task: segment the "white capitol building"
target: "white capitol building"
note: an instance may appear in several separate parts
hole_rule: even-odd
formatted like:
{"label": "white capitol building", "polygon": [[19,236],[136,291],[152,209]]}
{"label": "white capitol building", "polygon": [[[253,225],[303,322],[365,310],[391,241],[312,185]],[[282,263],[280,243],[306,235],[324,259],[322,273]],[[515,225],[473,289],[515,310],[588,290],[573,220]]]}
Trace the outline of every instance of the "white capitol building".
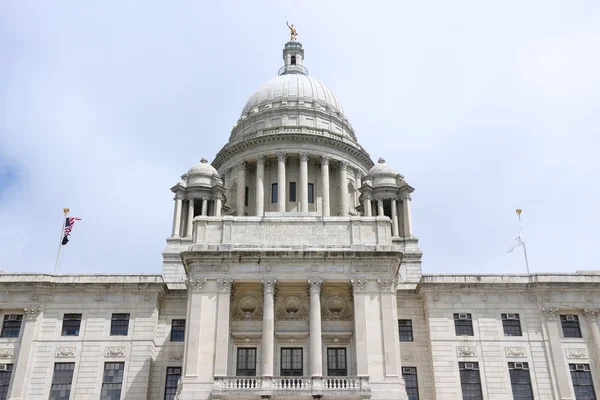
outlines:
{"label": "white capitol building", "polygon": [[84,275],[0,274],[0,399],[124,399],[237,400],[296,399],[317,400],[600,399],[600,273],[509,275],[422,275],[420,251],[411,220],[411,185],[382,158],[375,163],[360,144],[340,102],[326,86],[307,74],[302,44],[295,40],[284,44],[282,70],[250,96],[226,143],[210,164],[203,158],[170,189],[175,193],[173,228],[163,252],[163,272],[159,275]]}

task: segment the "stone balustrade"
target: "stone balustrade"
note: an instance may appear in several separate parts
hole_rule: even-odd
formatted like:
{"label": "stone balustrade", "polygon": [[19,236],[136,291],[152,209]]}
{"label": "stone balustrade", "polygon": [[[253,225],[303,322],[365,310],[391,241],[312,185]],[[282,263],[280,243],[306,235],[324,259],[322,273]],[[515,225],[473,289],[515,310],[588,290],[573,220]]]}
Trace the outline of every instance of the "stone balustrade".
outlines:
{"label": "stone balustrade", "polygon": [[351,396],[364,398],[371,395],[368,377],[299,377],[215,377],[215,387],[211,394],[212,398],[222,398],[243,396],[248,397],[281,396],[316,396],[339,397],[347,398]]}
{"label": "stone balustrade", "polygon": [[305,249],[320,248],[348,250],[390,250],[392,245],[391,226],[390,219],[386,217],[330,217],[332,218],[287,216],[271,217],[235,217],[230,216],[218,217],[199,216],[194,218],[193,241],[190,250],[195,251],[216,250],[225,251],[241,249]]}

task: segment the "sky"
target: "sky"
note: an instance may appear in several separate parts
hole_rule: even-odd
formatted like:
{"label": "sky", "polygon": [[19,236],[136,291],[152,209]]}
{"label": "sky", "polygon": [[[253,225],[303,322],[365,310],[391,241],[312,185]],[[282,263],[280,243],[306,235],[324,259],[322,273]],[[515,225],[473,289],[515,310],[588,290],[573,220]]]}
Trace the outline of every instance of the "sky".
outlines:
{"label": "sky", "polygon": [[382,156],[416,189],[412,196],[413,228],[423,252],[423,273],[525,273],[522,251],[505,253],[520,230],[515,209],[520,207],[532,273],[600,270],[595,254],[600,240],[600,160],[600,3],[596,1],[368,1],[153,1],[85,2],[64,0],[60,2],[0,1],[0,270],[15,272],[53,272],[65,206],[82,219],[74,228],[69,244],[61,249],[60,273],[160,273],[165,240],[171,233],[174,197],[169,188],[203,156],[211,160],[227,140],[247,98],[282,66],[281,51],[289,36],[284,18],[295,24],[305,49],[305,64],[311,75],[326,84],[341,102],[362,144],[374,160]]}

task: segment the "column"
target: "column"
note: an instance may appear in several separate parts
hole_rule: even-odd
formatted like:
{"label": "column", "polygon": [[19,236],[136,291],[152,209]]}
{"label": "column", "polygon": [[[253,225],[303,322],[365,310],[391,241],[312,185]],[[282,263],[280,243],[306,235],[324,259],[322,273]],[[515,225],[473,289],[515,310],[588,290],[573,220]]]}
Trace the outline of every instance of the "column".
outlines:
{"label": "column", "polygon": [[597,321],[597,317],[600,313],[600,309],[587,309],[583,311],[586,318],[591,332],[592,340],[593,354],[596,360],[596,365],[599,365],[600,361],[600,329]]}
{"label": "column", "polygon": [[27,388],[29,383],[26,377],[28,366],[33,369],[33,360],[30,360],[30,355],[33,356],[32,350],[36,324],[39,316],[42,311],[41,305],[35,304],[24,308],[24,313],[25,319],[22,330],[23,330],[21,341],[16,363],[13,368],[12,387],[8,398],[12,400],[18,400],[27,398]]}
{"label": "column", "polygon": [[377,199],[378,211],[378,216],[380,217],[385,216],[384,212],[383,201],[384,200],[380,199],[378,201]]}
{"label": "column", "polygon": [[214,377],[223,377],[227,376],[227,366],[230,332],[230,302],[233,280],[230,278],[219,278],[217,282],[219,292],[218,296],[217,327],[216,337],[215,358],[215,364]]}
{"label": "column", "polygon": [[392,199],[391,202],[392,222],[392,235],[395,236],[399,236],[399,227],[398,222],[397,207],[397,203],[396,199]]}
{"label": "column", "polygon": [[371,200],[369,197],[365,196],[363,198],[363,215],[369,217],[371,216],[371,209],[370,204]]}
{"label": "column", "polygon": [[362,187],[362,173],[358,170],[356,170],[355,174],[356,184],[355,199],[355,204],[359,204],[358,195],[359,197],[360,193],[358,190],[359,189]]}
{"label": "column", "polygon": [[402,202],[402,208],[403,228],[403,232],[405,237],[412,237],[412,227],[410,207],[410,202],[411,198],[409,194],[405,192]]}
{"label": "column", "polygon": [[343,217],[348,216],[348,190],[347,167],[347,163],[341,160],[339,164],[340,178],[340,215]]}
{"label": "column", "polygon": [[192,236],[193,228],[193,224],[195,200],[193,198],[189,198],[188,201],[188,215],[186,231],[186,237],[190,237]]}
{"label": "column", "polygon": [[365,377],[369,376],[368,365],[368,350],[366,321],[366,311],[365,307],[366,295],[365,291],[367,283],[367,279],[359,279],[355,280],[350,280],[353,288],[354,306],[354,329],[356,348],[356,354],[357,376],[361,377]]}
{"label": "column", "polygon": [[286,176],[285,165],[286,163],[287,153],[283,152],[277,152],[278,164],[278,211],[282,213],[286,211]]}
{"label": "column", "polygon": [[299,154],[300,160],[300,175],[299,180],[300,210],[302,212],[308,212],[308,164],[309,154],[304,152]]}
{"label": "column", "polygon": [[564,359],[563,352],[557,319],[559,312],[557,308],[547,307],[543,307],[542,311],[545,317],[545,324],[549,340],[551,357],[557,383],[559,399],[564,400],[572,400],[570,384],[570,373]]}
{"label": "column", "polygon": [[322,194],[322,206],[323,210],[322,215],[324,217],[330,217],[330,196],[329,173],[329,163],[330,157],[326,156],[322,156],[320,160],[321,162],[321,175],[322,186],[321,190]]}
{"label": "column", "polygon": [[257,158],[256,181],[256,196],[255,207],[256,205],[255,214],[257,216],[264,216],[264,169],[266,157],[263,155],[259,155]]}
{"label": "column", "polygon": [[207,216],[208,214],[208,200],[205,198],[202,199],[201,214],[203,216]]}
{"label": "column", "polygon": [[186,319],[186,326],[184,348],[183,373],[181,377],[197,377],[199,372],[198,370],[200,346],[199,339],[201,318],[202,300],[202,294],[207,278],[190,280],[186,281],[188,301]]}
{"label": "column", "polygon": [[216,196],[215,203],[215,216],[220,217],[221,215],[222,206],[223,200],[223,195],[220,194]]}
{"label": "column", "polygon": [[181,224],[182,208],[183,197],[181,194],[177,194],[174,199],[175,201],[176,199],[175,210],[175,211],[172,236],[175,237],[179,237],[180,235]]}
{"label": "column", "polygon": [[308,280],[310,297],[310,311],[309,322],[310,332],[309,336],[310,354],[310,371],[311,377],[322,377],[322,341],[321,310],[320,295],[322,280],[318,279],[312,279]]}
{"label": "column", "polygon": [[245,216],[245,189],[246,185],[245,181],[246,175],[246,163],[243,161],[241,161],[238,166],[238,170],[237,193],[237,216]]}
{"label": "column", "polygon": [[367,199],[367,215],[370,217],[372,217],[372,200],[369,196]]}
{"label": "column", "polygon": [[274,300],[276,281],[275,279],[262,280],[264,297],[263,304],[263,319],[262,342],[262,376],[272,377],[274,374],[274,312]]}
{"label": "column", "polygon": [[379,279],[378,282],[380,289],[381,313],[381,318],[384,354],[384,372],[386,380],[389,378],[401,378],[400,367],[400,354],[399,337],[397,325],[397,312],[396,289],[396,283],[395,279]]}

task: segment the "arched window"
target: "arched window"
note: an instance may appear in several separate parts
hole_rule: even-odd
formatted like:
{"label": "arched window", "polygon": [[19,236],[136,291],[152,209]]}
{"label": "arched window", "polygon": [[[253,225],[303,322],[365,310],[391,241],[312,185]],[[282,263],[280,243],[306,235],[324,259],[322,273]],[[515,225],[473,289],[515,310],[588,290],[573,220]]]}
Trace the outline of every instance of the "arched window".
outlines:
{"label": "arched window", "polygon": [[293,55],[291,57],[291,65],[296,65],[296,57],[297,56]]}

